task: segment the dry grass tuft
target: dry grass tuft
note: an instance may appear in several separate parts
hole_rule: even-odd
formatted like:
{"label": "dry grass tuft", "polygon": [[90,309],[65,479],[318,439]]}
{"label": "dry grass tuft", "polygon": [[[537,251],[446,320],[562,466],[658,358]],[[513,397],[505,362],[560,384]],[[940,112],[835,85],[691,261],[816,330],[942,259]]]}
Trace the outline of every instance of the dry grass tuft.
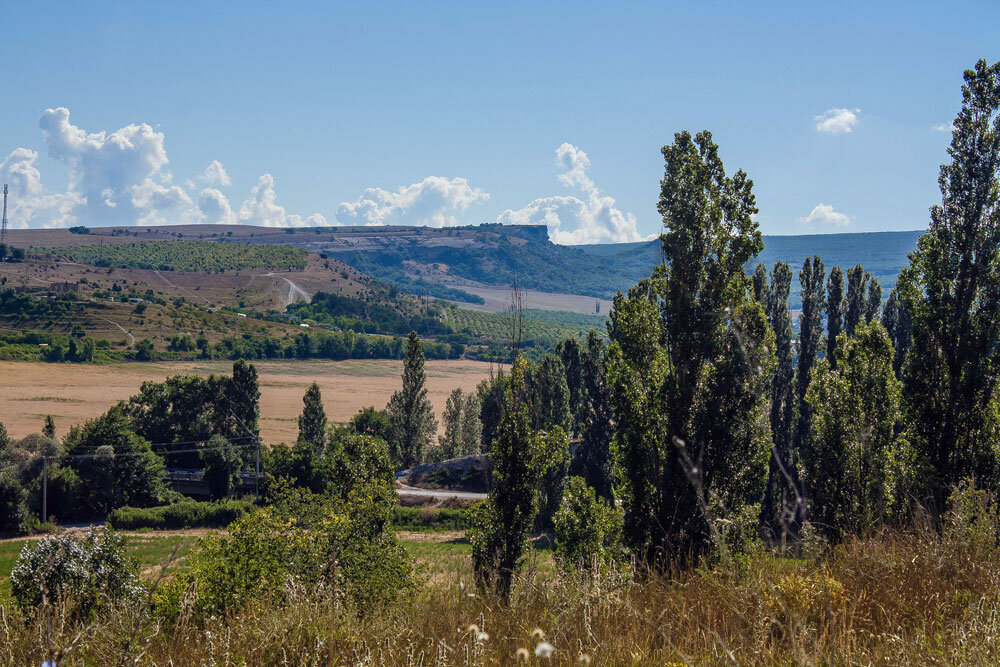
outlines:
{"label": "dry grass tuft", "polygon": [[746,557],[730,568],[693,570],[676,578],[637,581],[627,572],[612,573],[599,579],[553,578],[535,569],[524,576],[508,608],[459,584],[459,570],[452,570],[452,580],[434,576],[411,601],[362,620],[333,605],[328,595],[293,588],[289,606],[262,606],[199,622],[184,616],[172,627],[161,626],[140,608],[113,609],[85,623],[72,621],[51,608],[27,624],[5,609],[0,616],[0,664],[40,664],[43,659],[61,654],[61,664],[254,665],[272,664],[319,665],[640,664],[997,664],[1000,628],[1000,549],[950,532],[921,531],[887,532],[864,539],[854,539],[809,557],[784,558],[768,552]]}

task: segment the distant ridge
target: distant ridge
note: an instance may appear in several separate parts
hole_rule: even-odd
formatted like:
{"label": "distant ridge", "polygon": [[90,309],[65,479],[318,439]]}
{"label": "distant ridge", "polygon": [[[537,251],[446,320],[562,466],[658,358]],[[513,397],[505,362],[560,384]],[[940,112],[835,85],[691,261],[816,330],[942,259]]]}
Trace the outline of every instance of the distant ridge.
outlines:
{"label": "distant ridge", "polygon": [[[205,225],[93,228],[86,235],[62,230],[16,230],[8,234],[14,246],[50,247],[143,241],[200,240],[228,243],[281,244],[303,248],[341,260],[360,271],[416,294],[477,302],[476,296],[462,291],[462,287],[492,286],[507,287],[516,281],[524,288],[546,292],[610,298],[648,276],[661,261],[659,240],[632,243],[561,246],[550,242],[545,226],[487,224],[476,226],[438,228],[418,227],[370,227],[270,228],[241,225]],[[806,256],[820,255],[828,270],[834,266],[847,268],[860,262],[883,286],[886,297],[923,231],[901,231],[772,236],[764,236],[764,251],[745,268],[752,272],[759,261],[770,269],[776,261],[786,261],[796,273]],[[798,308],[797,279],[793,281],[792,308]]]}

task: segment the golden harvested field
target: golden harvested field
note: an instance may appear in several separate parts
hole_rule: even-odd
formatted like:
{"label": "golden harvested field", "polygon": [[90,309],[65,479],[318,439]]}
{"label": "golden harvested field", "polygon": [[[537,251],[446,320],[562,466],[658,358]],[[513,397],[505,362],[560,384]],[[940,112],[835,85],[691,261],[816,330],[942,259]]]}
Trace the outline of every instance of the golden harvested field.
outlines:
{"label": "golden harvested field", "polygon": [[[64,435],[70,427],[100,415],[117,402],[137,393],[142,382],[149,380],[158,381],[175,374],[229,374],[233,362],[223,361],[140,363],[101,365],[60,364],[0,361],[0,419],[13,438],[40,431],[45,414],[53,415],[59,436]],[[302,409],[302,397],[309,384],[315,381],[320,385],[327,416],[332,421],[345,421],[365,406],[384,407],[393,392],[401,387],[402,360],[311,361],[254,361],[260,375],[261,395],[261,434],[265,443],[294,442],[298,432],[297,418]],[[426,363],[429,396],[440,419],[448,394],[456,387],[471,390],[490,373],[488,363],[463,360],[431,360]]]}

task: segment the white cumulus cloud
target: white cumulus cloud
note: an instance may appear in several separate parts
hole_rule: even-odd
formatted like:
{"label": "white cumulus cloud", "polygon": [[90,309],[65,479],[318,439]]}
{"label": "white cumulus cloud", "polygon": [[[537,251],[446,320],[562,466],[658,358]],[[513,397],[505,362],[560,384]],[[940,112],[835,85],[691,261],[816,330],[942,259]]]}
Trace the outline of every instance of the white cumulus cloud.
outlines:
{"label": "white cumulus cloud", "polygon": [[63,221],[72,220],[72,212],[85,203],[79,195],[73,192],[45,194],[40,173],[35,164],[38,158],[38,152],[25,148],[15,148],[0,165],[0,179],[9,185],[8,219],[12,228],[59,226]]}
{"label": "white cumulus cloud", "polygon": [[287,214],[285,208],[277,203],[274,181],[272,174],[264,174],[259,178],[257,183],[251,190],[250,197],[242,203],[237,217],[239,222],[245,224],[273,227],[298,226],[324,226],[328,224],[326,218],[317,212],[305,218],[299,215]]}
{"label": "white cumulus cloud", "polygon": [[807,216],[799,218],[799,222],[806,224],[811,224],[841,226],[846,226],[852,223],[852,218],[840,212],[836,211],[832,205],[821,203],[814,207]]}
{"label": "white cumulus cloud", "polygon": [[860,109],[834,108],[828,110],[821,115],[815,116],[816,128],[819,131],[833,134],[846,133],[850,133],[859,120]]}
{"label": "white cumulus cloud", "polygon": [[933,130],[940,132],[945,132],[949,133],[954,132],[956,128],[953,122],[946,123],[940,123],[933,126]]}
{"label": "white cumulus cloud", "polygon": [[222,163],[217,160],[213,160],[206,168],[200,177],[202,181],[219,186],[230,186],[232,182]]}
{"label": "white cumulus cloud", "polygon": [[572,144],[564,143],[556,149],[556,165],[561,171],[557,178],[564,186],[579,189],[586,199],[570,196],[552,196],[535,199],[523,208],[516,210],[509,209],[500,214],[497,221],[506,224],[543,224],[548,227],[550,239],[556,244],[569,245],[608,242],[631,242],[644,240],[637,230],[636,216],[616,208],[614,198],[601,194],[595,183],[589,176],[590,160],[586,153]]}
{"label": "white cumulus cloud", "polygon": [[453,226],[462,224],[457,215],[475,204],[489,199],[489,194],[479,188],[472,187],[465,178],[448,178],[436,176],[430,176],[417,183],[401,187],[396,191],[390,191],[379,188],[368,188],[354,202],[341,202],[336,218],[341,224],[362,225],[420,225],[436,227]]}
{"label": "white cumulus cloud", "polygon": [[236,216],[227,197],[222,192],[215,188],[205,188],[199,194],[194,221],[212,224],[233,224],[237,222]]}

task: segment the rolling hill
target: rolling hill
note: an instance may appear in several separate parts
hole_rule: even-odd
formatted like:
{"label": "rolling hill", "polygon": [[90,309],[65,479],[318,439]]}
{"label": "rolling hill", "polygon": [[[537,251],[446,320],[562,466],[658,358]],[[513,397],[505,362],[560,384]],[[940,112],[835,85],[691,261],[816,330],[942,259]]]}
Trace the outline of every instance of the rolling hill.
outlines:
{"label": "rolling hill", "polygon": [[[648,275],[661,260],[658,240],[638,243],[562,246],[551,243],[543,226],[486,225],[442,228],[412,227],[342,227],[283,229],[244,226],[204,225],[122,228],[94,228],[83,234],[59,230],[16,230],[9,235],[14,245],[24,248],[65,248],[62,254],[98,261],[101,251],[77,247],[133,243],[153,258],[167,255],[150,251],[149,242],[178,240],[220,244],[279,245],[309,250],[325,260],[340,261],[365,275],[394,284],[406,292],[473,304],[484,304],[483,289],[507,287],[516,280],[521,287],[543,293],[566,294],[608,299]],[[807,256],[819,255],[827,266],[849,267],[861,262],[882,284],[887,296],[922,231],[909,231],[764,237],[765,251],[746,268],[751,272],[759,260],[769,267],[777,261],[786,261],[796,270]],[[793,288],[792,307],[799,305]],[[226,256],[238,256],[227,247]],[[185,247],[203,247],[190,242]]]}

